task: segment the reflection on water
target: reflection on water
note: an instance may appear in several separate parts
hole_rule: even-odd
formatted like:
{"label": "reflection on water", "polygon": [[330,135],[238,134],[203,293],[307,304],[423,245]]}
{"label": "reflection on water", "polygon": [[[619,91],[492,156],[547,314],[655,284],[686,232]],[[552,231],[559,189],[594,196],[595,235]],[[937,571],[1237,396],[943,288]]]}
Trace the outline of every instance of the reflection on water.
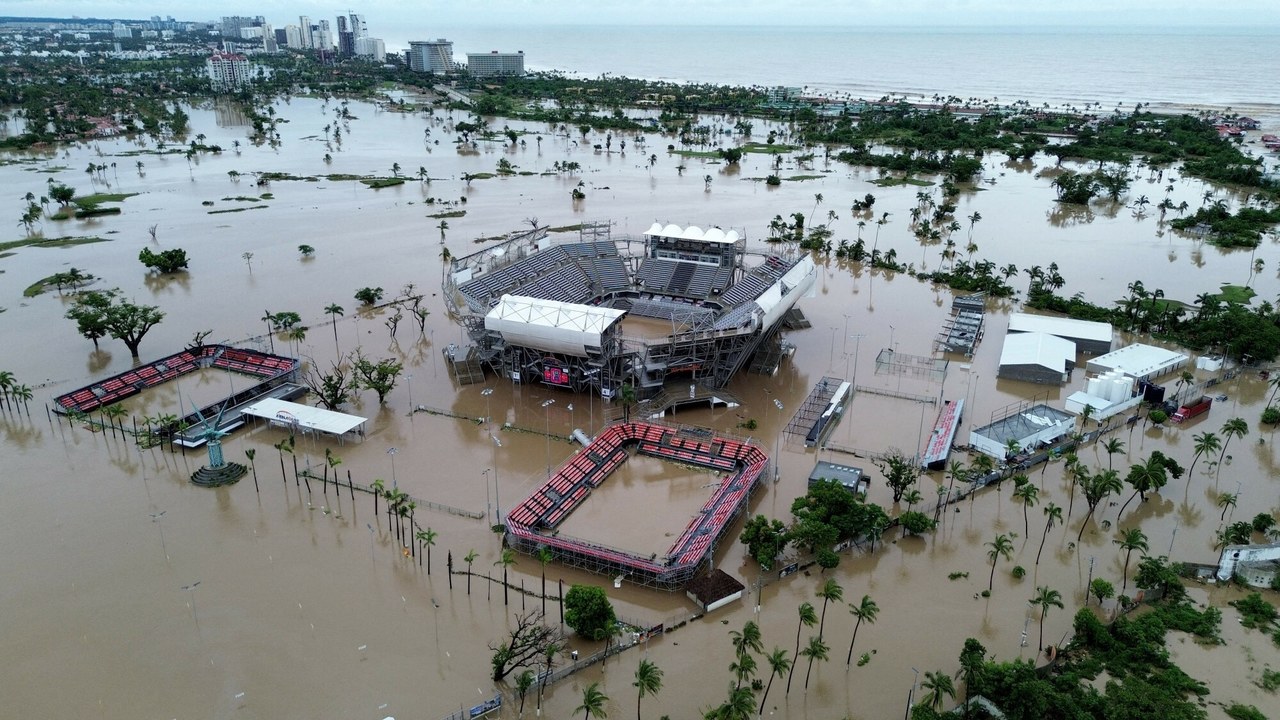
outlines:
{"label": "reflection on water", "polygon": [[[206,454],[139,448],[119,438],[50,420],[41,407],[51,396],[132,364],[120,342],[103,338],[101,352],[76,334],[55,294],[19,301],[24,287],[71,264],[168,313],[141,344],[144,359],[171,352],[199,330],[303,355],[324,367],[354,349],[404,362],[406,378],[382,405],[371,391],[357,391],[346,411],[369,418],[369,433],[357,442],[299,437],[294,454],[300,467],[323,468],[327,449],[358,484],[381,479],[417,498],[475,512],[510,508],[577,447],[561,440],[575,427],[596,433],[612,406],[603,400],[491,379],[484,385],[459,386],[439,358],[440,347],[464,339],[438,297],[441,242],[429,197],[466,197],[465,216],[450,218],[444,247],[466,253],[474,238],[507,232],[533,216],[555,227],[580,217],[613,218],[617,234],[641,231],[654,220],[741,227],[755,246],[773,215],[813,211],[815,192],[836,210],[835,237],[856,238],[860,229],[843,204],[872,192],[889,223],[862,229],[864,240],[914,259],[920,249],[906,222],[918,188],[874,188],[874,173],[834,165],[825,178],[768,188],[747,179],[771,173],[769,156],[748,155],[739,167],[645,152],[596,154],[543,126],[515,123],[528,145],[500,151],[528,175],[465,182],[461,175],[493,171],[498,153],[487,142],[461,155],[449,146],[451,117],[380,113],[354,102],[340,143],[296,142],[334,125],[336,103],[298,98],[275,109],[289,119],[280,149],[251,147],[228,105],[192,110],[192,130],[225,147],[241,139],[243,152],[200,157],[198,165],[170,155],[118,156],[138,146],[114,141],[72,147],[51,176],[17,165],[0,167],[0,181],[13,199],[53,178],[88,191],[138,192],[119,215],[90,223],[46,221],[45,235],[99,233],[112,241],[63,249],[26,248],[3,260],[1,331],[0,366],[38,389],[32,416],[0,415],[7,484],[0,515],[6,620],[5,697],[15,716],[181,717],[203,707],[220,717],[443,716],[491,694],[488,648],[523,601],[488,592],[501,549],[486,523],[419,505],[416,522],[437,532],[430,571],[408,557],[369,495],[295,481],[281,430],[258,424],[226,438],[226,457],[254,466],[240,484],[210,492],[187,482]],[[883,612],[859,630],[852,667],[842,662],[855,622],[842,603],[829,607],[825,629],[833,660],[815,663],[809,688],[773,686],[768,705],[791,717],[891,717],[900,714],[916,668],[952,671],[965,636],[979,636],[999,658],[1034,656],[1019,642],[1036,585],[1053,586],[1072,602],[1046,619],[1045,640],[1066,634],[1090,572],[1118,581],[1117,530],[1139,523],[1155,551],[1198,562],[1213,562],[1218,495],[1241,486],[1240,519],[1270,508],[1278,480],[1271,434],[1256,426],[1268,389],[1254,375],[1219,386],[1229,399],[1186,426],[1116,431],[1125,449],[1114,456],[1085,448],[1083,463],[1122,470],[1158,449],[1190,466],[1194,435],[1242,416],[1252,433],[1231,443],[1231,464],[1200,461],[1193,474],[1125,510],[1104,502],[1077,543],[1086,505],[1057,460],[1032,474],[1042,493],[1027,522],[1009,488],[989,489],[944,509],[937,532],[850,550],[833,572],[762,577],[739,543],[724,542],[715,563],[749,586],[747,599],[547,688],[546,716],[570,717],[586,684],[600,682],[616,713],[630,707],[632,671],[645,653],[665,671],[665,689],[645,702],[646,714],[686,717],[723,699],[733,655],[727,632],[758,616],[767,648],[793,649],[798,608],[829,576],[843,585],[846,601],[871,594]],[[750,511],[784,519],[803,489],[816,452],[775,440],[818,378],[854,374],[860,387],[966,401],[965,427],[987,423],[997,410],[1045,388],[994,379],[1011,300],[990,303],[986,335],[971,358],[953,357],[945,384],[877,372],[873,359],[881,347],[925,355],[949,311],[949,292],[904,276],[837,261],[821,263],[821,293],[799,303],[814,327],[786,334],[798,349],[773,377],[741,375],[728,388],[744,405],[731,409],[683,409],[672,419],[734,433],[750,418],[762,447],[780,446],[781,481],[754,497]],[[973,235],[982,256],[1021,268],[1058,262],[1069,288],[1100,300],[1120,296],[1135,278],[1183,301],[1246,275],[1244,261],[1170,232],[1161,238],[1156,217],[1062,206],[1034,168],[990,158],[1006,173],[993,188],[960,194],[957,216],[982,211]],[[600,500],[569,519],[572,534],[648,541],[646,531],[682,527],[715,477],[641,461],[599,490]],[[864,450],[919,447],[933,408],[860,391],[830,444]],[[348,181],[275,181],[267,209],[209,216],[203,203],[242,193],[255,172],[389,174],[393,165],[428,168],[431,179],[375,191]],[[684,595],[653,592],[552,564],[546,568],[549,589],[582,581],[605,586],[622,616],[673,625],[695,614]],[[129,413],[140,417],[213,401],[242,379],[206,370],[128,401]],[[398,288],[415,281],[432,311],[421,334],[405,323],[392,339],[384,310],[358,310],[353,294],[361,286]],[[192,272],[165,278],[147,274],[136,259],[156,224],[159,245],[187,249]],[[262,312],[298,311],[309,330],[299,342],[263,337]],[[1013,560],[997,564],[992,598],[981,598],[991,568],[982,546],[1000,532],[1016,533]],[[579,178],[595,186],[576,207],[567,195],[576,180],[540,176],[566,158],[583,164]],[[870,500],[889,505],[889,493],[868,459],[828,449],[822,458],[861,466],[874,476]],[[540,587],[542,566],[522,555],[508,572],[514,586]],[[77,169],[107,158],[146,168],[92,180]],[[1049,530],[1040,565],[1035,560],[1048,501],[1072,510],[1066,522]],[[926,512],[949,479],[938,474],[921,479]],[[473,550],[472,589],[443,571],[448,555],[461,572]],[[1204,186],[1179,178],[1170,196],[1197,203]],[[1222,671],[1207,662],[1191,672],[1219,689]],[[1078,372],[1054,399],[1083,386]],[[302,241],[317,248],[313,260],[298,257]],[[424,128],[443,143],[422,149]],[[587,653],[598,646],[574,637],[572,647]],[[1104,250],[1113,263],[1100,273],[1096,259]],[[655,150],[675,140],[651,134]],[[1263,297],[1276,286],[1256,280]]]}

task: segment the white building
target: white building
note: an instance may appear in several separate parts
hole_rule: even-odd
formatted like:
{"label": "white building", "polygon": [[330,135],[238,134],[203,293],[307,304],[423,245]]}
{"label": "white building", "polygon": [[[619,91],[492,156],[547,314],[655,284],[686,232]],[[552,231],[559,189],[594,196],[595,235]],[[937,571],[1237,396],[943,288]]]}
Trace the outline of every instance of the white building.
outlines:
{"label": "white building", "polygon": [[410,41],[409,58],[410,69],[415,72],[430,73],[441,75],[452,74],[455,70],[451,41],[441,38],[434,41]]}
{"label": "white building", "polygon": [[115,22],[112,27],[112,34],[114,38],[121,39],[128,39],[132,37],[132,29],[120,22]]}
{"label": "white building", "polygon": [[1155,346],[1140,344],[1133,344],[1090,360],[1087,365],[1087,370],[1092,373],[1101,374],[1109,371],[1116,370],[1137,380],[1153,380],[1187,365],[1190,359],[1187,355]]}
{"label": "white building", "polygon": [[354,41],[354,52],[356,56],[369,58],[379,63],[385,62],[386,58],[385,44],[383,40],[377,38],[363,37],[356,37]]}
{"label": "white building", "polygon": [[206,60],[206,72],[215,90],[226,90],[238,88],[249,83],[252,78],[252,67],[248,60],[245,56],[233,53],[216,53]]}
{"label": "white building", "polygon": [[1074,367],[1076,348],[1075,342],[1043,332],[1008,333],[1003,346],[998,371],[998,377],[1042,384],[1061,384],[1067,382]]}
{"label": "white building", "polygon": [[[309,16],[300,16],[299,28],[301,33],[301,37],[300,44],[296,47],[304,49],[309,49],[314,47],[312,25]],[[294,47],[291,43],[291,47]]]}
{"label": "white building", "polygon": [[267,53],[274,53],[278,52],[278,47],[274,31],[268,23],[262,29],[263,51]]}
{"label": "white building", "polygon": [[467,53],[467,59],[468,71],[472,77],[511,76],[520,76],[524,74],[524,55],[522,50],[515,53],[501,53],[495,50],[488,53]]}

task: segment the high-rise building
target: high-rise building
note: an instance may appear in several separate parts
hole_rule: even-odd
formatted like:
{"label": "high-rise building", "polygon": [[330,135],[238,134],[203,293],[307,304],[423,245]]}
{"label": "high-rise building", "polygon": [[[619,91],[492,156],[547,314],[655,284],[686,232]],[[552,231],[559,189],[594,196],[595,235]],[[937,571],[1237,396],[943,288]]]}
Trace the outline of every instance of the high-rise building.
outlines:
{"label": "high-rise building", "polygon": [[524,74],[524,55],[522,50],[515,53],[501,53],[496,50],[489,53],[467,53],[467,60],[468,73],[473,77],[512,76],[520,76]]}
{"label": "high-rise building", "polygon": [[241,37],[241,28],[260,26],[266,22],[262,16],[251,17],[243,16],[222,16],[219,27],[220,33],[223,38],[229,38],[236,39]]}
{"label": "high-rise building", "polygon": [[215,90],[231,90],[247,84],[251,79],[251,66],[247,58],[243,55],[233,53],[221,52],[213,55],[206,60],[206,72]]}
{"label": "high-rise building", "polygon": [[354,41],[355,39],[354,33],[349,29],[347,18],[343,16],[337,16],[337,30],[338,50],[340,57],[350,57],[355,55]]}
{"label": "high-rise building", "polygon": [[132,37],[132,31],[130,27],[120,22],[115,22],[112,26],[112,33],[114,38],[121,39],[128,39]]}
{"label": "high-rise building", "polygon": [[441,38],[434,41],[410,41],[409,58],[410,69],[417,72],[430,73],[441,75],[452,74],[455,70],[452,51],[452,42]]}
{"label": "high-rise building", "polygon": [[368,37],[368,30],[366,21],[364,15],[352,13],[349,16],[350,29],[355,38]]}
{"label": "high-rise building", "polygon": [[378,38],[362,37],[354,40],[354,54],[359,57],[369,58],[379,63],[386,62],[386,54],[384,41]]}
{"label": "high-rise building", "polygon": [[276,32],[272,28],[270,24],[265,24],[262,29],[263,51],[267,53],[274,53],[278,52],[278,48]]}
{"label": "high-rise building", "polygon": [[288,33],[287,28],[274,29],[275,40],[277,48],[289,46]]}
{"label": "high-rise building", "polygon": [[304,37],[301,28],[295,25],[287,25],[284,30],[286,34],[286,39],[285,46],[291,49],[303,49],[307,46],[304,44]]}
{"label": "high-rise building", "polygon": [[300,16],[300,21],[299,26],[301,33],[301,43],[300,48],[307,49],[314,47],[312,24],[309,17],[305,16]]}

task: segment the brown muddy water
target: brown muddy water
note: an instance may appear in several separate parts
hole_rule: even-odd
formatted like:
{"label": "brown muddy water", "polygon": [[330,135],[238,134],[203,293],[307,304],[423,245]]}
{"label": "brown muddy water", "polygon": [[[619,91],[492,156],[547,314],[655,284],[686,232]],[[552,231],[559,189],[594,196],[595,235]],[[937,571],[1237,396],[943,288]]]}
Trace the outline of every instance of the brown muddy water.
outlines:
{"label": "brown muddy water", "polygon": [[[47,177],[79,188],[142,193],[123,202],[121,216],[43,224],[46,236],[98,235],[111,241],[65,248],[20,248],[0,264],[0,366],[37,390],[31,415],[3,417],[4,502],[0,504],[0,599],[4,620],[0,691],[12,717],[192,718],[441,717],[501,691],[509,698],[502,717],[517,716],[511,689],[489,682],[489,643],[498,641],[513,613],[541,602],[489,583],[501,547],[483,521],[419,507],[417,522],[438,532],[430,570],[405,556],[368,497],[297,486],[274,447],[284,433],[262,425],[235,433],[223,444],[229,460],[255,448],[257,480],[209,491],[186,481],[205,453],[149,449],[48,420],[43,406],[56,394],[131,366],[123,344],[104,339],[100,353],[78,336],[56,291],[24,300],[24,287],[72,265],[169,314],[142,342],[144,359],[171,352],[203,329],[215,340],[264,342],[262,312],[294,310],[311,326],[303,340],[273,342],[327,366],[339,351],[403,359],[407,375],[382,407],[365,391],[346,409],[371,419],[363,442],[299,438],[298,463],[320,465],[328,448],[360,483],[382,478],[419,498],[482,514],[509,509],[575,448],[564,439],[573,428],[599,429],[608,407],[598,399],[490,380],[492,395],[453,382],[438,352],[462,337],[438,298],[442,238],[436,211],[467,210],[447,223],[442,244],[459,256],[478,247],[471,240],[516,229],[530,216],[552,226],[609,219],[618,235],[642,232],[653,221],[740,228],[759,250],[773,215],[835,213],[836,239],[858,235],[847,206],[870,191],[888,217],[878,242],[907,261],[937,266],[939,247],[921,248],[906,228],[918,187],[878,188],[871,170],[784,161],[783,174],[819,177],[766,188],[770,159],[750,154],[738,169],[667,156],[668,137],[629,135],[627,153],[595,153],[583,142],[531,126],[522,148],[487,145],[459,154],[445,118],[405,117],[353,102],[341,145],[328,149],[320,136],[336,105],[300,98],[281,105],[283,146],[276,150],[248,145],[242,119],[223,108],[193,109],[191,131],[232,150],[188,163],[180,156],[132,155],[128,141],[102,141],[0,167],[0,187],[15,218],[27,190],[42,195]],[[765,711],[773,718],[887,718],[902,712],[917,669],[953,671],[964,637],[977,636],[998,658],[1035,657],[1038,624],[1027,604],[1039,584],[1061,591],[1067,606],[1046,618],[1045,642],[1064,638],[1090,573],[1120,583],[1124,559],[1113,542],[1117,528],[1139,525],[1156,553],[1211,563],[1219,492],[1242,493],[1228,521],[1276,509],[1277,461],[1271,430],[1256,422],[1270,390],[1246,372],[1218,388],[1227,398],[1184,427],[1120,429],[1123,455],[1086,447],[1082,461],[1121,468],[1159,448],[1189,466],[1193,436],[1238,415],[1251,427],[1219,469],[1206,463],[1116,520],[1120,497],[1074,542],[1086,509],[1077,497],[1069,523],[1050,532],[1041,565],[1034,564],[1046,501],[1069,505],[1060,461],[1032,472],[1041,494],[1027,528],[1006,484],[949,508],[937,533],[921,538],[890,537],[873,555],[854,549],[834,572],[849,603],[869,594],[882,608],[877,622],[860,629],[852,668],[844,663],[854,622],[844,603],[828,607],[825,630],[832,660],[815,665],[807,691],[801,664],[789,694],[775,681]],[[1010,302],[996,303],[974,358],[953,358],[944,383],[876,372],[874,357],[881,347],[925,356],[949,308],[951,291],[832,260],[822,262],[814,296],[800,303],[814,327],[786,335],[799,349],[772,378],[742,375],[729,388],[744,404],[732,409],[681,410],[673,420],[732,432],[753,417],[764,448],[780,447],[781,481],[755,497],[750,510],[785,519],[817,455],[777,436],[821,376],[857,377],[857,384],[896,393],[969,399],[965,432],[1011,402],[1043,395],[1054,405],[1084,384],[1082,371],[1060,390],[994,379]],[[982,214],[972,233],[981,257],[1022,267],[1057,262],[1071,292],[1102,301],[1122,296],[1133,279],[1181,300],[1249,279],[1250,252],[1222,252],[1161,228],[1156,214],[1100,203],[1085,211],[1064,211],[1053,202],[1048,162],[1011,164],[989,158],[984,183],[960,196],[957,218]],[[547,688],[545,716],[570,717],[587,683],[600,682],[614,715],[626,715],[635,701],[632,672],[645,654],[666,673],[662,692],[644,701],[644,716],[691,717],[726,696],[732,652],[728,632],[758,618],[767,648],[794,649],[797,609],[826,578],[806,572],[753,589],[759,572],[738,543],[723,544],[716,564],[751,587],[751,597]],[[698,507],[713,477],[643,460],[612,480],[565,527],[655,553]],[[934,406],[867,392],[858,394],[830,442],[851,448],[915,451],[933,421]],[[696,613],[684,595],[647,590],[551,564],[547,584],[598,583],[626,619],[674,624]],[[1228,607],[1224,648],[1176,651],[1193,675],[1209,682],[1216,702],[1271,700],[1234,675],[1245,645]],[[351,294],[361,286],[382,286],[390,297],[410,281],[427,292],[432,314],[423,335],[408,321],[390,339],[383,312],[358,312]],[[211,399],[245,378],[209,371],[129,402],[133,413],[170,412]],[[408,175],[425,166],[434,180],[375,191],[349,181],[281,182],[254,188],[251,172],[390,174],[394,162]],[[160,248],[185,247],[191,271],[171,279],[148,277],[136,258],[153,224]],[[463,183],[462,173],[491,172],[500,158],[538,174],[560,159],[583,164],[577,176],[516,176]],[[1014,559],[997,565],[992,598],[981,599],[990,569],[983,545],[1000,532],[1016,533]],[[1277,296],[1275,244],[1257,250],[1267,269],[1251,281],[1263,300]],[[889,505],[889,495],[867,460],[828,450],[822,457],[872,469],[871,500]],[[543,569],[521,555],[509,581],[536,593]],[[501,448],[476,421],[408,410],[414,404],[496,422]],[[1197,206],[1206,187],[1178,176],[1171,198]],[[1253,635],[1246,644],[1257,666],[1278,661],[1275,647]],[[1164,182],[1142,176],[1129,195],[1162,198]],[[445,576],[447,554],[461,573],[472,549],[474,578]],[[347,307],[334,330],[322,309],[332,302]],[[921,478],[930,510],[941,476]],[[116,165],[91,184],[87,163]],[[575,205],[568,193],[581,180],[588,197]],[[428,197],[468,201],[455,207],[425,204]],[[1206,590],[1204,600],[1225,605],[1223,591]],[[302,242],[318,250],[311,260],[298,256]],[[269,206],[210,216],[209,210]]]}

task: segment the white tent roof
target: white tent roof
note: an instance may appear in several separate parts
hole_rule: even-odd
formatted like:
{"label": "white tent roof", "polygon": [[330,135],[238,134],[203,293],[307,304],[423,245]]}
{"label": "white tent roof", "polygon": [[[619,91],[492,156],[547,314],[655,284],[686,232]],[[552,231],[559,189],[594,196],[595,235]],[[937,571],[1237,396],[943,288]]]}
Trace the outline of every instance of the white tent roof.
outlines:
{"label": "white tent roof", "polygon": [[1112,338],[1112,325],[1105,323],[1052,316],[1021,313],[1012,313],[1009,317],[1009,332],[1038,332],[1063,337],[1109,342]]}
{"label": "white tent roof", "polygon": [[505,294],[485,318],[485,329],[500,332],[508,343],[582,357],[587,355],[586,347],[599,348],[602,344],[602,337],[608,328],[626,313],[622,310]]}
{"label": "white tent roof", "polygon": [[1187,363],[1190,358],[1186,355],[1160,347],[1142,344],[1133,344],[1094,358],[1088,362],[1088,369],[1092,372],[1103,372],[1107,370],[1117,370],[1129,376],[1141,379],[1147,379],[1160,376]]}
{"label": "white tent roof", "polygon": [[1074,359],[1076,355],[1075,343],[1053,335],[1037,332],[1015,333],[1006,335],[1000,358],[1000,366],[1025,365],[1038,365],[1063,373],[1067,371],[1067,362]]}
{"label": "white tent roof", "polygon": [[718,228],[711,228],[705,231],[693,225],[685,229],[671,223],[665,226],[656,222],[644,233],[649,236],[673,239],[685,239],[711,243],[718,243],[731,244],[737,242],[740,236],[734,230],[724,231]]}
{"label": "white tent roof", "polygon": [[324,432],[335,435],[342,435],[361,426],[366,422],[366,418],[323,409],[272,398],[266,398],[243,408],[241,413],[266,419],[270,421],[307,430]]}

